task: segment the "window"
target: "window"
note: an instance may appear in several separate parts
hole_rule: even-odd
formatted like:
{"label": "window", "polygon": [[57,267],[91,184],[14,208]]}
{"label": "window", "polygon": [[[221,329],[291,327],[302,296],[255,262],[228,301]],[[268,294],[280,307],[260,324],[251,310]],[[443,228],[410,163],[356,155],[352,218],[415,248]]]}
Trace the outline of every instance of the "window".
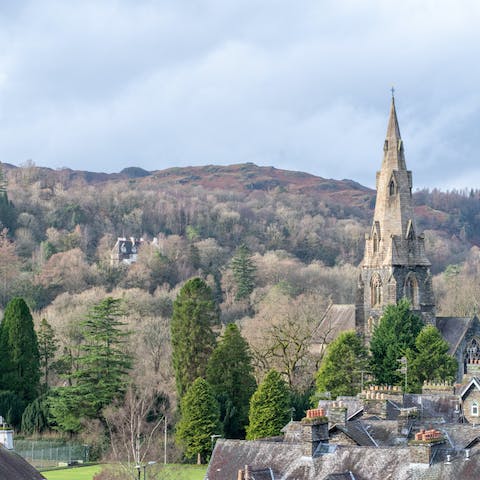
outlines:
{"label": "window", "polygon": [[471,415],[474,416],[479,416],[479,408],[478,403],[477,401],[473,401],[471,407]]}
{"label": "window", "polygon": [[394,195],[395,193],[395,183],[392,178],[389,184],[389,192],[390,196]]}
{"label": "window", "polygon": [[419,302],[418,283],[415,276],[412,274],[407,277],[405,285],[405,296],[410,302],[413,308],[419,308]]}

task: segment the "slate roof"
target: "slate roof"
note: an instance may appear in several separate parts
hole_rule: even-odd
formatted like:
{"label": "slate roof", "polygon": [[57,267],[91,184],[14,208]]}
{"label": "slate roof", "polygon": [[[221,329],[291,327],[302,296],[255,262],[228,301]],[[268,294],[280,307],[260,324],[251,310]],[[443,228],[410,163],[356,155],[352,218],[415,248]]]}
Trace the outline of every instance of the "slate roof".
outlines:
{"label": "slate roof", "polygon": [[436,317],[436,326],[441,333],[443,338],[450,344],[449,354],[452,355],[456,352],[472,321],[472,317]]}
{"label": "slate roof", "polygon": [[403,406],[407,408],[414,407],[418,408],[420,419],[425,420],[438,420],[444,422],[458,423],[460,416],[460,410],[455,411],[455,406],[459,404],[459,399],[457,395],[409,394],[405,394],[403,398]]}
{"label": "slate roof", "polygon": [[46,478],[19,455],[12,451],[8,450],[2,446],[0,446],[0,480],[43,480]]}
{"label": "slate roof", "polygon": [[[206,476],[206,480],[236,480],[238,472],[244,465],[271,466],[275,480],[314,480],[341,479],[346,477],[331,476],[351,472],[357,480],[418,480],[426,478],[440,480],[467,480],[480,478],[480,450],[472,449],[470,461],[466,461],[462,451],[455,452],[446,445],[435,458],[435,462],[430,466],[413,462],[410,448],[406,446],[391,448],[376,448],[349,446],[338,446],[334,452],[325,454],[317,458],[305,457],[295,445],[289,444],[284,445],[276,443],[232,440],[218,440]],[[452,454],[452,460],[450,464],[445,463],[447,453]]]}
{"label": "slate roof", "polygon": [[[300,444],[260,441],[252,441],[230,440],[219,439],[216,443],[209,466],[208,467],[206,477],[209,480],[236,480],[238,477],[238,470],[242,469],[248,464],[253,470],[263,468],[271,468],[275,479],[280,478],[280,474],[285,471],[285,468],[293,465],[297,466],[300,472],[303,472],[302,452]],[[309,465],[311,464],[311,458],[304,461]],[[297,478],[309,478],[304,475]]]}
{"label": "slate roof", "polygon": [[253,469],[249,470],[249,479],[247,480],[274,480],[273,471],[269,468],[265,468],[267,469]]}
{"label": "slate roof", "polygon": [[472,387],[476,387],[476,389],[480,391],[480,381],[477,377],[473,377],[468,384],[463,387],[460,393],[461,398],[464,399],[465,396],[469,391]]}
{"label": "slate roof", "polygon": [[324,480],[355,480],[355,478],[352,472],[346,472],[344,473],[335,473],[327,475]]}
{"label": "slate roof", "polygon": [[312,344],[322,344],[331,342],[341,333],[348,330],[355,330],[355,304],[332,304],[328,309],[315,332],[312,339]]}
{"label": "slate roof", "polygon": [[361,421],[352,421],[354,422],[349,422],[345,425],[340,425],[338,424],[332,428],[331,433],[335,432],[335,430],[342,432],[346,435],[358,445],[361,446],[378,447],[378,445],[373,438],[369,432],[367,426]]}

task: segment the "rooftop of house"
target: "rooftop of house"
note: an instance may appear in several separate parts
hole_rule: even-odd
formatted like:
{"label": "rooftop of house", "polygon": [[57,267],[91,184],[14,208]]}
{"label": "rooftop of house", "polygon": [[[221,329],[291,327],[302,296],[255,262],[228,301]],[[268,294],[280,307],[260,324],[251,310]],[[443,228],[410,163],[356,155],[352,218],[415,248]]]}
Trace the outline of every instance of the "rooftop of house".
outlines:
{"label": "rooftop of house", "polygon": [[[308,419],[302,422],[290,422],[283,430],[284,434],[283,441],[258,440],[254,441],[218,440],[207,473],[207,480],[236,480],[240,469],[248,465],[255,471],[268,472],[269,478],[287,480],[317,480],[340,479],[373,480],[399,480],[433,478],[440,480],[467,479],[480,478],[480,427],[466,423],[461,413],[460,402],[473,389],[480,392],[480,383],[476,379],[469,382],[470,388],[465,387],[454,394],[444,385],[437,385],[438,392],[419,395],[407,394],[403,396],[399,390],[388,387],[365,391],[357,397],[342,397],[342,402],[322,401],[318,409],[309,411]],[[310,416],[318,417],[328,431],[328,443],[313,433],[306,435],[305,425],[311,425]],[[311,455],[306,455],[305,442],[315,444]],[[345,416],[334,416],[339,409],[344,409]],[[424,385],[428,391],[435,390],[435,385]],[[338,422],[334,424],[328,416],[329,412]]]}
{"label": "rooftop of house", "polygon": [[44,476],[25,460],[20,456],[14,452],[0,446],[0,479],[10,480],[45,480]]}

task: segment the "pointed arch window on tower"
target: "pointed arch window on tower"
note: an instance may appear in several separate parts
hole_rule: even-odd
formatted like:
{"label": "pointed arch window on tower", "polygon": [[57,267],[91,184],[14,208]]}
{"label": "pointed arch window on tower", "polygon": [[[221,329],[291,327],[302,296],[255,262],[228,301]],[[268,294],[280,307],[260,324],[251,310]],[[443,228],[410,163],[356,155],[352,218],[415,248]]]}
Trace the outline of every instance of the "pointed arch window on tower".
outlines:
{"label": "pointed arch window on tower", "polygon": [[416,278],[414,274],[410,274],[406,279],[405,288],[405,297],[410,301],[413,308],[418,310],[419,306],[419,298],[418,283]]}
{"label": "pointed arch window on tower", "polygon": [[390,196],[394,195],[395,193],[396,188],[395,183],[393,179],[391,179],[389,185],[389,192]]}
{"label": "pointed arch window on tower", "polygon": [[377,274],[372,277],[371,282],[371,305],[372,307],[376,307],[381,306],[382,300],[382,284],[380,276]]}
{"label": "pointed arch window on tower", "polygon": [[378,250],[378,237],[376,231],[373,235],[373,251],[375,254]]}

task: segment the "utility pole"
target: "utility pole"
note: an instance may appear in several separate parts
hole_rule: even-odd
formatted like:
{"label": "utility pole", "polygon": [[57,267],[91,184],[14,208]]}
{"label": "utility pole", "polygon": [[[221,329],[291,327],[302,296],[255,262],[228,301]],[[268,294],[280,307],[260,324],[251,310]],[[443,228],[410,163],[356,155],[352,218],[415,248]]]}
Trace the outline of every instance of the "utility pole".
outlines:
{"label": "utility pole", "polygon": [[167,417],[165,414],[164,419],[165,424],[164,427],[164,465],[168,464],[167,463]]}

